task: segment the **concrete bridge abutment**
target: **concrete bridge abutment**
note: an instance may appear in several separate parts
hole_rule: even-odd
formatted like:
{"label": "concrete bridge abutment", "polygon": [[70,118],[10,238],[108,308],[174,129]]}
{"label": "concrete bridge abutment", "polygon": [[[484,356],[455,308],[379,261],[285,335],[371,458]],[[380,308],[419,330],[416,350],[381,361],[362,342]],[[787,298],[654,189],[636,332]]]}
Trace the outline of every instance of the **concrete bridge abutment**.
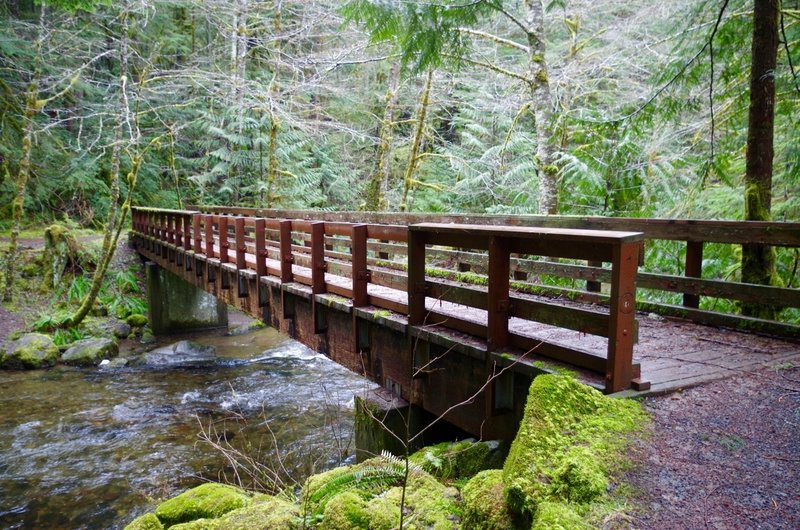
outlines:
{"label": "concrete bridge abutment", "polygon": [[177,275],[148,260],[145,265],[150,325],[154,333],[158,334],[226,327],[228,323],[227,305],[221,300],[204,290],[189,283]]}

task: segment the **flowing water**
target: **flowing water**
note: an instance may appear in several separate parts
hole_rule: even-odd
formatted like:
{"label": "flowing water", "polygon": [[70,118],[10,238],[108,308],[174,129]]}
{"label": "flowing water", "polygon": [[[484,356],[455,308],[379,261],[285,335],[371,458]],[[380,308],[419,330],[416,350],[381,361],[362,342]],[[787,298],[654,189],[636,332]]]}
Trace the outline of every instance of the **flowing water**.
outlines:
{"label": "flowing water", "polygon": [[[63,529],[94,528],[121,528],[136,515],[152,510],[159,500],[207,480],[235,479],[234,469],[219,448],[242,448],[272,469],[283,466],[294,481],[352,458],[353,395],[372,384],[270,328],[235,337],[194,336],[195,342],[217,346],[217,358],[209,367],[193,368],[141,365],[112,370],[59,367],[44,371],[0,372],[0,528]],[[201,430],[217,447],[200,439]]]}

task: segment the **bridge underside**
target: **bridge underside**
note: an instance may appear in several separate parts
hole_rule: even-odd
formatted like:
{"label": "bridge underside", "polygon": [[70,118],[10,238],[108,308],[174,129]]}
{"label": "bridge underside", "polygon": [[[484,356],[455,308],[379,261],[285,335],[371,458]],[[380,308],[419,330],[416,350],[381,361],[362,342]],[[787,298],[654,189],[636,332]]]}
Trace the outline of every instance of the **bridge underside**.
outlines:
{"label": "bridge underside", "polygon": [[[410,327],[406,315],[369,306],[353,308],[351,300],[335,294],[313,294],[310,286],[296,282],[283,282],[275,276],[257,276],[254,272],[171,245],[149,241],[144,236],[134,235],[134,245],[141,255],[229,304],[269,324],[346,367],[369,378],[404,399],[474,435],[486,438],[512,439],[515,434],[532,378],[559,364],[526,351],[523,359],[509,362],[504,354],[488,353],[485,341],[439,326]],[[783,362],[800,360],[800,352],[794,342],[712,328],[683,321],[639,314],[639,340],[634,350],[634,358],[641,368],[641,378],[650,382],[649,392],[664,392]],[[525,334],[587,350],[603,351],[606,343],[602,338],[542,324],[533,329],[528,321]],[[383,299],[396,299],[399,308],[406,303],[406,291],[370,284],[370,291],[378,288]],[[437,300],[438,311],[465,317],[464,307]],[[602,376],[579,369],[578,376],[588,383],[602,389]],[[328,284],[351,282],[348,278],[325,274]],[[311,275],[308,268],[292,265],[296,276]],[[487,382],[487,364],[495,365],[493,381]]]}

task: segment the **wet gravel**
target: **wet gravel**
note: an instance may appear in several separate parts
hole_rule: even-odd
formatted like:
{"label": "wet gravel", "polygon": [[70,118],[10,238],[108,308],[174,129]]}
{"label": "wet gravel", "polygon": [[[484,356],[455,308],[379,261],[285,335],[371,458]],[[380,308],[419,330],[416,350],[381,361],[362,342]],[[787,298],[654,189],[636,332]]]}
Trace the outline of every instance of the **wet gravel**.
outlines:
{"label": "wet gravel", "polygon": [[800,529],[800,370],[797,363],[783,363],[776,366],[660,397],[649,398],[643,403],[653,418],[651,437],[639,443],[638,452],[639,467],[630,473],[628,479],[639,496],[639,509],[633,523],[637,529]]}

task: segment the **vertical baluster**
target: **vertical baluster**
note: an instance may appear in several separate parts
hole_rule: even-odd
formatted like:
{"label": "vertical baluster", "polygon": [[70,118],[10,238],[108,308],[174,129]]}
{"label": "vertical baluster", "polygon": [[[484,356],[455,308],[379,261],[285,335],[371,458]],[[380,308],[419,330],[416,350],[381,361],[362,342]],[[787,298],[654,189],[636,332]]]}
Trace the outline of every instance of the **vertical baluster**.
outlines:
{"label": "vertical baluster", "polygon": [[[702,278],[703,241],[687,241],[686,245],[685,268],[685,277]],[[699,308],[700,296],[693,294],[683,294],[683,306],[691,308]]]}

